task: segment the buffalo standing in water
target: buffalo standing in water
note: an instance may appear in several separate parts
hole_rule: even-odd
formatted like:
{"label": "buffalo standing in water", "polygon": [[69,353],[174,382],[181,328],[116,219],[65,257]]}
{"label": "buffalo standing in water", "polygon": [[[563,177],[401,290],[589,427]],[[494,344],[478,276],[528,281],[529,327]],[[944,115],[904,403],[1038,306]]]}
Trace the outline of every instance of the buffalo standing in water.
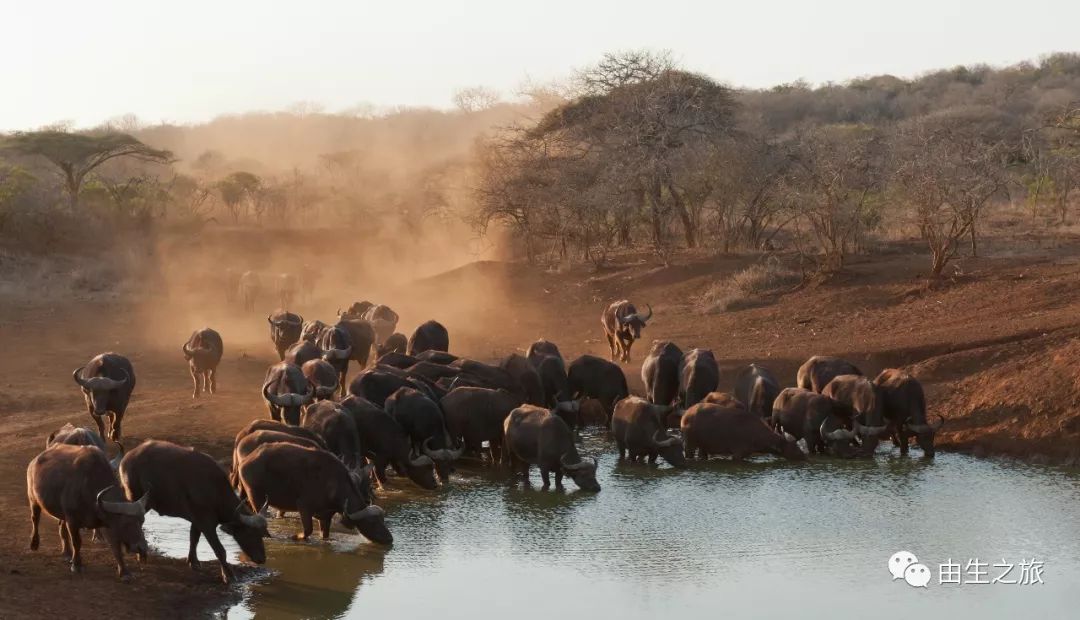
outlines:
{"label": "buffalo standing in water", "polygon": [[220,333],[210,328],[203,328],[192,333],[187,342],[182,347],[184,357],[188,362],[190,372],[194,383],[192,398],[198,398],[202,391],[212,395],[216,392],[216,378],[217,368],[223,355],[223,345]]}
{"label": "buffalo standing in water", "polygon": [[562,479],[567,474],[583,491],[600,492],[600,486],[596,479],[597,463],[595,459],[585,460],[580,457],[575,446],[573,432],[561,417],[548,410],[530,405],[524,405],[511,412],[504,423],[504,460],[513,470],[515,466],[523,473],[527,484],[530,465],[539,465],[544,489],[550,486],[549,474],[554,471],[556,489],[563,490]]}
{"label": "buffalo standing in water", "polygon": [[827,356],[813,356],[802,365],[797,371],[796,386],[816,392],[820,394],[833,378],[842,375],[863,375],[862,371],[853,364],[840,358]]}
{"label": "buffalo standing in water", "polygon": [[735,392],[735,397],[745,405],[750,412],[760,415],[767,420],[771,420],[774,402],[782,390],[774,374],[766,368],[756,364],[751,364],[739,372],[736,379]]}
{"label": "buffalo standing in water", "polygon": [[679,398],[683,409],[688,408],[700,402],[709,394],[717,389],[719,382],[719,367],[711,350],[696,348],[684,354],[679,374]]}
{"label": "buffalo standing in water", "polygon": [[674,343],[667,341],[654,341],[648,355],[643,363],[641,373],[646,392],[647,399],[654,404],[663,405],[672,404],[678,398],[680,389],[680,372],[684,353]]}
{"label": "buffalo standing in water", "polygon": [[661,457],[674,467],[682,467],[685,463],[682,440],[668,435],[666,430],[668,417],[675,409],[670,405],[656,405],[640,398],[631,396],[620,401],[616,406],[612,422],[612,432],[621,458],[625,458],[628,450],[630,460],[635,462],[647,456],[650,463],[655,463],[657,458]]}
{"label": "buffalo standing in water", "polygon": [[377,480],[382,484],[387,484],[386,466],[392,466],[398,475],[403,475],[422,488],[430,490],[438,488],[433,459],[412,449],[410,438],[397,420],[380,407],[361,397],[350,395],[341,401],[341,406],[355,423],[361,443],[371,458]]}
{"label": "buffalo standing in water", "polygon": [[851,421],[856,436],[861,442],[861,453],[865,456],[872,455],[878,444],[880,435],[887,430],[882,408],[882,401],[874,384],[863,375],[840,375],[831,380],[821,393],[835,402],[838,410],[844,413]]}
{"label": "buffalo standing in water", "polygon": [[88,411],[96,423],[101,437],[106,438],[105,417],[110,418],[110,427],[109,438],[116,442],[121,439],[123,418],[135,385],[135,376],[131,362],[124,356],[114,353],[104,353],[95,357],[85,366],[73,371],[73,378],[82,390]]}
{"label": "buffalo standing in water", "polygon": [[578,400],[589,398],[598,400],[604,409],[606,426],[610,427],[611,420],[616,402],[629,395],[626,379],[620,367],[614,363],[592,355],[582,355],[571,362],[568,371],[568,380],[572,396]]}
{"label": "buffalo standing in water", "polygon": [[602,322],[611,352],[611,361],[630,362],[630,350],[633,342],[641,337],[641,331],[653,315],[651,307],[647,303],[648,315],[639,313],[633,304],[626,300],[621,300],[612,303],[602,314]]}
{"label": "buffalo standing in water", "polygon": [[782,390],[773,403],[771,417],[772,425],[775,430],[792,436],[797,440],[804,440],[809,454],[828,453],[847,458],[855,455],[856,449],[854,443],[855,433],[848,428],[852,421],[834,411],[835,404],[830,398],[814,392],[800,388],[787,388]]}
{"label": "buffalo standing in water", "polygon": [[70,561],[71,572],[80,572],[82,564],[80,529],[104,529],[105,537],[116,560],[118,574],[123,581],[131,580],[131,576],[125,565],[121,547],[138,555],[140,561],[145,562],[148,548],[142,530],[148,498],[145,494],[136,502],[125,501],[114,471],[103,451],[97,447],[57,444],[42,452],[30,462],[26,474],[27,490],[32,522],[31,551],[39,548],[39,521],[43,510],[59,521],[63,555]]}
{"label": "buffalo standing in water", "polygon": [[680,420],[686,456],[691,459],[695,454],[703,459],[716,454],[730,454],[734,460],[741,460],[753,454],[765,452],[775,454],[791,460],[805,460],[806,456],[798,446],[794,437],[786,437],[773,431],[760,416],[751,413],[743,408],[726,407],[709,403],[702,403],[689,408]]}
{"label": "buffalo standing in water", "polygon": [[925,397],[921,384],[912,376],[900,370],[894,369],[886,369],[880,373],[874,382],[882,402],[884,417],[892,428],[894,442],[898,444],[902,455],[908,454],[908,441],[911,435],[915,436],[917,442],[923,450],[926,457],[933,457],[935,453],[935,436],[945,423],[944,417],[939,415],[937,424],[931,425],[927,416]]}
{"label": "buffalo standing in water", "polygon": [[244,553],[255,563],[265,563],[266,556],[263,538],[269,536],[265,517],[252,512],[235,494],[225,473],[214,459],[205,453],[167,442],[151,440],[143,443],[126,455],[120,464],[120,476],[128,498],[148,495],[150,505],[158,514],[186,519],[190,524],[188,564],[194,569],[198,568],[197,546],[201,536],[206,538],[219,562],[222,580],[228,585],[235,579],[217,532],[218,527],[235,539]]}

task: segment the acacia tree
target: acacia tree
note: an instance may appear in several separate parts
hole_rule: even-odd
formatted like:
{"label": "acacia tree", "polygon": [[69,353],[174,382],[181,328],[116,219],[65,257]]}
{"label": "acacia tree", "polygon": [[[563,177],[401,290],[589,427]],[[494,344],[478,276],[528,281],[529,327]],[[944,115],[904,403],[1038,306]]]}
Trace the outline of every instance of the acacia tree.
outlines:
{"label": "acacia tree", "polygon": [[843,267],[845,259],[865,229],[873,224],[880,204],[884,178],[884,150],[880,134],[876,129],[861,125],[831,125],[815,128],[800,134],[789,144],[791,164],[784,180],[787,203],[797,220],[807,225],[820,252],[818,267],[823,272],[835,271]]}
{"label": "acacia tree", "polygon": [[972,236],[983,209],[993,196],[1004,189],[1008,181],[1006,160],[1010,147],[1005,138],[1006,132],[999,112],[984,108],[959,108],[936,113],[910,120],[900,126],[893,141],[894,165],[893,184],[912,206],[921,236],[927,242],[931,256],[931,276],[938,277],[951,259],[955,257],[964,238]]}
{"label": "acacia tree", "polygon": [[62,176],[72,210],[77,208],[79,193],[88,174],[106,162],[121,157],[126,157],[145,162],[164,164],[174,161],[171,152],[150,147],[128,134],[110,131],[103,133],[74,133],[56,130],[15,133],[4,141],[4,148],[22,156],[38,156],[44,158],[56,167]]}
{"label": "acacia tree", "polygon": [[240,217],[245,199],[249,201],[254,200],[263,183],[256,174],[244,171],[239,171],[231,174],[217,182],[215,186],[224,205],[235,223],[239,222]]}

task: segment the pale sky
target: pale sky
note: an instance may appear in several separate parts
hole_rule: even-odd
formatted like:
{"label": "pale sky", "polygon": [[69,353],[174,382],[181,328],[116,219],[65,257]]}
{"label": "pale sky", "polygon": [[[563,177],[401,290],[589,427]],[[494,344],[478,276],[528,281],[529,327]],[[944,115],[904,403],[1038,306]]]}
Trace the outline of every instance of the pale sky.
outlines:
{"label": "pale sky", "polygon": [[735,86],[765,87],[802,78],[817,83],[887,72],[907,78],[931,69],[971,63],[1010,64],[1054,51],[1080,51],[1080,0],[1026,0],[1020,3],[991,0],[745,0],[739,2],[671,0],[543,0],[525,3],[510,0],[426,1],[307,0],[302,2],[218,0],[0,1],[5,23],[0,38],[0,130],[29,129],[65,119],[85,127],[130,112],[145,122],[191,123],[250,110],[282,110],[299,101],[315,102],[334,112],[362,103],[448,107],[455,89],[480,84],[511,94],[526,79],[541,82],[565,76],[598,60],[604,52],[636,48],[668,50],[685,66]]}

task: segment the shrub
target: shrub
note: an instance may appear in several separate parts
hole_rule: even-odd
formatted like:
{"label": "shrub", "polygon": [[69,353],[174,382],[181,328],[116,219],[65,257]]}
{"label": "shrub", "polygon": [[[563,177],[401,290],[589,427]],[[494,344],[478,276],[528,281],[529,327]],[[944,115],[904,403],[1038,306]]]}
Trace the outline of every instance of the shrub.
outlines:
{"label": "shrub", "polygon": [[763,264],[756,264],[738,272],[726,279],[714,283],[698,298],[696,306],[699,312],[705,314],[732,311],[763,305],[767,296],[781,288],[793,286],[801,281],[801,275],[783,266],[777,261],[771,260]]}

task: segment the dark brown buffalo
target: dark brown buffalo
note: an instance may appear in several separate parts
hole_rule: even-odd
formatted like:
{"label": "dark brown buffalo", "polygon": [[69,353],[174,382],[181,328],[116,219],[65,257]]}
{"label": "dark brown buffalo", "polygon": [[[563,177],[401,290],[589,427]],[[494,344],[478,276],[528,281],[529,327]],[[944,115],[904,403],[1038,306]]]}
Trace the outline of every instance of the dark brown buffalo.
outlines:
{"label": "dark brown buffalo", "polygon": [[267,559],[262,538],[269,536],[265,518],[252,512],[235,494],[224,471],[212,457],[196,450],[167,442],[151,440],[143,443],[126,455],[120,465],[120,476],[128,499],[149,495],[149,507],[162,515],[186,519],[191,523],[188,562],[193,569],[198,569],[197,545],[201,537],[205,537],[213,550],[220,565],[222,580],[227,584],[233,581],[234,575],[228,564],[225,550],[216,534],[218,526],[235,539],[243,552],[254,562],[261,564]]}
{"label": "dark brown buffalo", "polygon": [[348,366],[354,349],[349,329],[340,322],[339,324],[325,328],[318,338],[317,344],[322,351],[322,359],[330,363],[337,372],[340,394],[344,397]]}
{"label": "dark brown buffalo", "polygon": [[717,390],[719,383],[719,367],[711,350],[696,348],[684,353],[680,367],[679,380],[679,397],[682,408],[686,409],[700,402],[710,393]]}
{"label": "dark brown buffalo", "polygon": [[913,434],[926,457],[935,457],[935,436],[944,424],[945,418],[939,415],[937,423],[933,425],[929,423],[924,392],[920,382],[910,375],[898,369],[886,369],[879,374],[873,383],[877,386],[883,409],[883,414],[893,433],[894,442],[898,444],[902,455],[907,455],[909,439]]}
{"label": "dark brown buffalo", "polygon": [[524,402],[539,406],[546,406],[544,387],[538,372],[526,357],[516,353],[508,356],[500,363],[499,367],[507,372],[516,385],[516,391],[524,397]]}
{"label": "dark brown buffalo", "polygon": [[377,355],[380,357],[388,353],[393,352],[401,354],[405,354],[408,347],[408,338],[403,334],[395,332],[385,339],[377,348]]}
{"label": "dark brown buffalo", "polygon": [[821,393],[832,379],[841,375],[863,375],[862,371],[853,364],[837,357],[823,356],[813,356],[798,368],[796,386],[805,389]]}
{"label": "dark brown buffalo", "polygon": [[398,421],[380,407],[360,397],[350,395],[341,401],[341,406],[352,419],[357,428],[361,443],[374,466],[374,473],[381,484],[387,484],[386,466],[391,465],[397,474],[406,476],[421,488],[432,490],[438,488],[435,473],[433,460],[412,450],[410,438]]}
{"label": "dark brown buffalo", "polygon": [[633,342],[641,337],[641,331],[653,314],[651,307],[647,305],[648,309],[648,314],[639,313],[633,304],[626,300],[621,300],[612,303],[602,314],[602,322],[611,352],[611,361],[630,362],[630,350]]}
{"label": "dark brown buffalo", "polygon": [[453,390],[441,399],[440,404],[444,414],[447,428],[452,440],[461,442],[467,452],[478,454],[482,454],[484,442],[488,444],[493,462],[501,462],[501,452],[505,420],[511,411],[523,403],[520,395],[501,390],[495,390],[478,387],[460,387]]}
{"label": "dark brown buffalo", "polygon": [[616,402],[629,395],[626,379],[620,367],[616,364],[592,355],[583,355],[571,362],[568,371],[568,380],[572,397],[576,400],[591,398],[598,400],[603,407],[606,418],[606,424],[609,428]]}
{"label": "dark brown buffalo", "polygon": [[233,457],[231,468],[233,475],[237,475],[239,460],[236,455],[237,448],[242,440],[249,435],[261,431],[270,431],[284,433],[316,443],[321,449],[326,449],[326,445],[321,436],[308,429],[297,426],[288,425],[278,421],[259,419],[251,422],[238,432],[234,438]]}
{"label": "dark brown buffalo", "polygon": [[341,317],[337,325],[348,333],[350,343],[352,347],[350,359],[358,364],[361,370],[367,366],[372,348],[376,341],[376,333],[371,323],[367,321]]}
{"label": "dark brown buffalo", "polygon": [[337,370],[328,362],[322,359],[313,359],[304,363],[301,367],[301,371],[315,390],[315,401],[320,401],[333,398],[335,393],[338,389],[338,377]]}
{"label": "dark brown buffalo", "polygon": [[439,364],[448,365],[459,359],[459,357],[442,350],[428,349],[428,350],[413,354],[417,360]]}
{"label": "dark brown buffalo", "polygon": [[354,421],[341,407],[338,403],[327,401],[322,401],[309,406],[304,412],[302,420],[302,426],[314,432],[323,438],[328,450],[340,458],[344,464],[352,468],[362,463],[363,452],[361,448],[358,432]]}
{"label": "dark brown buffalo", "polygon": [[419,390],[430,398],[437,398],[436,394],[427,383],[422,382],[422,378],[410,376],[400,369],[379,366],[365,371],[356,376],[349,385],[349,393],[363,398],[370,401],[380,407],[384,407],[387,399],[399,389],[407,387]]}
{"label": "dark brown buffalo", "polygon": [[567,373],[565,361],[558,348],[554,343],[546,340],[538,340],[529,347],[526,357],[539,374],[544,392],[544,406],[553,407],[558,403],[572,400]]}
{"label": "dark brown buffalo", "polygon": [[112,352],[101,354],[91,359],[89,363],[73,372],[73,379],[81,387],[88,412],[94,420],[102,437],[106,437],[105,417],[109,417],[110,425],[109,438],[116,442],[121,439],[123,418],[136,382],[135,374],[131,362],[124,356]]}
{"label": "dark brown buffalo", "polygon": [[388,306],[379,304],[371,307],[364,311],[361,317],[370,323],[374,330],[375,343],[380,344],[384,343],[395,331],[399,320],[399,315]]}
{"label": "dark brown buffalo", "polygon": [[716,404],[725,406],[746,409],[746,405],[741,401],[735,397],[732,393],[719,391],[715,391],[708,394],[702,401],[704,403]]}
{"label": "dark brown buffalo", "polygon": [[353,302],[344,312],[338,311],[339,316],[346,316],[352,318],[362,319],[365,312],[376,304],[365,300],[366,301]]}
{"label": "dark brown buffalo", "polygon": [[767,420],[771,420],[773,404],[781,390],[780,385],[774,374],[762,365],[752,364],[740,370],[736,378],[735,387],[735,395],[738,400],[744,403],[747,409]]}
{"label": "dark brown buffalo", "polygon": [[285,360],[285,351],[301,340],[302,329],[305,323],[302,316],[283,310],[279,310],[267,317],[270,328],[270,336],[280,360]]}
{"label": "dark brown buffalo", "polygon": [[674,410],[673,405],[657,405],[638,397],[631,396],[620,401],[616,406],[612,421],[612,431],[621,459],[626,457],[628,451],[630,461],[637,461],[647,456],[650,463],[655,463],[659,456],[674,467],[681,467],[685,465],[682,440],[667,434],[668,418]]}
{"label": "dark brown buffalo", "polygon": [[80,529],[104,529],[104,535],[116,560],[118,573],[122,580],[129,581],[131,576],[125,565],[121,545],[128,553],[135,552],[141,561],[146,560],[147,546],[142,529],[148,498],[144,495],[136,502],[126,502],[115,473],[103,451],[97,447],[59,444],[47,449],[31,461],[25,473],[32,526],[30,549],[37,550],[39,546],[39,523],[42,509],[60,522],[60,535],[64,557],[69,560],[72,572],[79,572],[82,566]]}
{"label": "dark brown buffalo", "polygon": [[836,408],[852,421],[852,425],[857,438],[861,441],[861,455],[870,456],[876,448],[881,434],[887,430],[887,425],[883,415],[882,400],[879,396],[875,385],[866,377],[859,375],[839,375],[831,380],[827,386],[822,390],[822,394],[832,399],[837,404]]}
{"label": "dark brown buffalo", "polygon": [[182,348],[185,359],[189,365],[189,369],[194,383],[192,398],[197,398],[202,391],[213,395],[216,391],[216,378],[217,368],[223,355],[223,345],[221,336],[218,332],[210,328],[203,328],[192,333]]}
{"label": "dark brown buffalo", "polygon": [[453,462],[462,456],[463,449],[455,449],[445,424],[445,420],[437,401],[430,398],[420,391],[410,387],[402,387],[386,400],[385,410],[396,419],[412,441],[412,450],[420,452],[434,461],[436,472],[441,482],[447,483],[453,468]]}
{"label": "dark brown buffalo", "polygon": [[362,535],[376,543],[390,545],[393,539],[385,523],[383,510],[372,503],[372,493],[369,467],[350,469],[330,452],[302,447],[286,443],[273,443],[260,446],[239,464],[239,477],[251,506],[262,506],[265,502],[281,511],[298,511],[304,531],[293,538],[306,541],[313,532],[313,517],[319,520],[322,538],[329,538],[331,522],[334,515],[340,513],[342,526],[355,529]]}
{"label": "dark brown buffalo", "polygon": [[57,430],[51,433],[47,439],[46,444],[46,448],[56,445],[61,444],[81,446],[94,446],[104,451],[106,450],[106,445],[103,439],[94,430],[84,427],[76,427],[69,423]]}
{"label": "dark brown buffalo", "polygon": [[772,453],[791,460],[805,461],[806,457],[793,438],[787,438],[771,429],[761,417],[750,412],[743,408],[729,407],[708,403],[700,403],[688,409],[682,417],[681,426],[686,457],[691,459],[695,454],[704,460],[710,455],[731,455],[734,460],[741,460],[755,453]]}
{"label": "dark brown buffalo", "polygon": [[[239,492],[243,490],[239,478],[238,464],[261,445],[268,443],[289,443],[311,448],[326,449],[325,443],[319,438],[309,438],[300,436],[284,430],[256,430],[239,437],[235,441],[232,456],[232,468],[229,473],[230,485]],[[283,425],[290,430],[297,430],[301,427],[290,427]]]}
{"label": "dark brown buffalo", "polygon": [[456,367],[419,361],[418,362],[404,369],[407,375],[422,377],[432,381],[437,381],[442,378],[447,377],[455,377],[461,374],[462,370]]}
{"label": "dark brown buffalo", "polygon": [[318,320],[304,322],[301,332],[300,340],[306,342],[315,343],[322,332],[327,326],[325,322]]}
{"label": "dark brown buffalo", "polygon": [[262,390],[263,397],[267,402],[271,418],[276,421],[281,421],[284,413],[284,421],[291,425],[300,425],[301,409],[315,400],[315,389],[299,367],[287,362],[281,362],[270,367],[265,378]]}
{"label": "dark brown buffalo", "polygon": [[530,465],[539,465],[544,489],[550,486],[549,473],[555,472],[555,485],[560,491],[563,487],[562,482],[564,474],[570,476],[582,491],[600,492],[600,486],[596,479],[597,462],[594,458],[586,461],[579,456],[575,445],[573,432],[562,418],[548,410],[530,405],[522,405],[511,412],[504,422],[504,448],[503,461],[512,469],[523,473],[527,485]]}
{"label": "dark brown buffalo", "polygon": [[376,365],[382,365],[391,366],[402,369],[406,369],[416,364],[421,361],[419,358],[402,353],[391,351],[381,354],[376,361]]}
{"label": "dark brown buffalo", "polygon": [[680,384],[680,372],[683,360],[683,352],[674,343],[667,341],[654,341],[650,350],[642,365],[641,375],[646,391],[646,398],[652,403],[662,405],[669,405],[675,402],[679,396]]}
{"label": "dark brown buffalo", "polygon": [[429,320],[416,328],[408,342],[407,354],[415,356],[430,350],[446,352],[449,348],[449,337],[446,328],[436,320]]}
{"label": "dark brown buffalo", "polygon": [[322,351],[316,343],[304,340],[292,345],[285,353],[283,361],[296,366],[301,367],[309,361],[322,358]]}
{"label": "dark brown buffalo", "polygon": [[854,456],[856,452],[854,442],[855,434],[850,429],[851,421],[847,416],[834,412],[834,402],[829,398],[818,393],[800,388],[785,388],[776,398],[772,408],[771,421],[774,429],[805,442],[809,454],[831,454],[847,458]]}

